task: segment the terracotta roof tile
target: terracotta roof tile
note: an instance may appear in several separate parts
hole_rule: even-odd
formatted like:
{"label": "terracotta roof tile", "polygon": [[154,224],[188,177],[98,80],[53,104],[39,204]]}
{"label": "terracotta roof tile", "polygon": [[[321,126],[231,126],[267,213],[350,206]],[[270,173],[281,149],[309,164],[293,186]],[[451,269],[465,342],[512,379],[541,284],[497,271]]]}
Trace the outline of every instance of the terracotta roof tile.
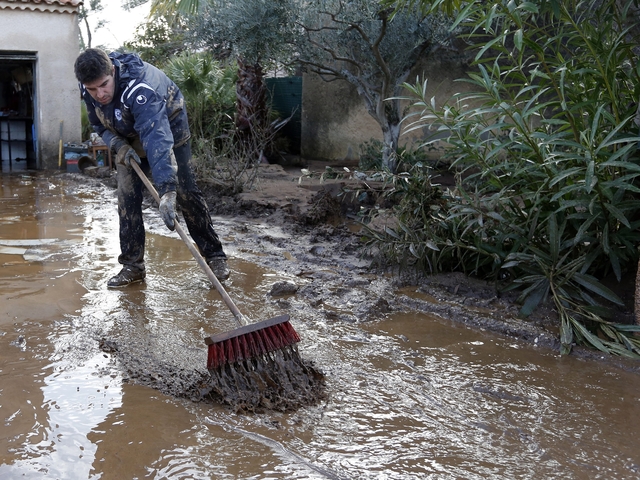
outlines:
{"label": "terracotta roof tile", "polygon": [[76,6],[84,2],[81,0],[4,0],[4,2],[12,3],[35,4],[42,4],[42,3],[50,5],[63,5]]}
{"label": "terracotta roof tile", "polygon": [[39,11],[62,12],[71,13],[76,11],[78,6],[84,3],[83,0],[0,0],[0,9],[24,10]]}

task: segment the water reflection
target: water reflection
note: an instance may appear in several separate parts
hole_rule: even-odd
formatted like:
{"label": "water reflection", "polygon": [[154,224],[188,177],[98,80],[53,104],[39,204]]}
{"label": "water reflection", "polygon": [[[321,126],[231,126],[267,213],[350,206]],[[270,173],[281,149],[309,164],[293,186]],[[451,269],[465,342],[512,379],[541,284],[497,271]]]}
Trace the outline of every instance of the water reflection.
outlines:
{"label": "water reflection", "polygon": [[[99,376],[95,373],[107,367],[108,361],[103,355],[97,355],[84,366],[69,366],[66,362],[54,363],[49,368],[54,371],[43,380],[44,384],[41,388],[42,400],[39,405],[34,405],[34,399],[26,400],[26,405],[33,406],[33,411],[40,411],[29,433],[14,438],[16,452],[20,456],[9,465],[0,465],[0,475],[4,478],[91,478],[90,472],[98,446],[87,439],[87,435],[94,430],[110,411],[121,406],[120,380],[118,374]],[[37,418],[42,416],[46,411],[46,418]]]}

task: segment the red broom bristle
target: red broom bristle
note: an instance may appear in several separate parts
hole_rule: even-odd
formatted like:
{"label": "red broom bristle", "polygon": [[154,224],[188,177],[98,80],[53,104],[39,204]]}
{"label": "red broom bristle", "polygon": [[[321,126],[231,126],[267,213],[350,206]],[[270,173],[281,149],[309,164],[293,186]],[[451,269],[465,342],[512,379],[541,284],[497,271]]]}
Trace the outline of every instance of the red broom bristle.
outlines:
{"label": "red broom bristle", "polygon": [[280,322],[260,329],[228,337],[218,341],[213,337],[207,339],[208,345],[207,367],[209,370],[218,368],[226,364],[231,364],[253,358],[257,358],[269,353],[292,345],[300,341],[300,337],[288,320],[288,316],[272,319]]}
{"label": "red broom bristle", "polygon": [[284,323],[279,325],[283,331],[283,337],[286,338],[286,343],[289,345],[300,342],[301,340],[300,336],[289,322]]}
{"label": "red broom bristle", "polygon": [[271,327],[269,327],[262,330],[261,329],[261,334],[265,345],[265,349],[269,352],[273,351],[276,348],[273,342],[271,330]]}
{"label": "red broom bristle", "polygon": [[240,343],[242,348],[243,354],[244,359],[248,359],[252,357],[252,353],[249,345],[250,335],[246,335],[240,338]]}
{"label": "red broom bristle", "polygon": [[288,344],[287,340],[287,336],[282,334],[284,333],[280,325],[274,325],[276,326],[272,327],[274,342],[275,343],[277,342],[278,349],[281,349],[287,346]]}
{"label": "red broom bristle", "polygon": [[224,358],[225,363],[234,363],[235,361],[235,355],[233,349],[232,341],[228,340],[224,342],[223,342],[225,349],[225,360]]}
{"label": "red broom bristle", "polygon": [[265,352],[265,346],[261,336],[260,332],[252,332],[253,337],[256,345],[256,351],[254,356],[258,356]]}
{"label": "red broom bristle", "polygon": [[278,345],[279,348],[283,348],[288,345],[288,335],[286,329],[283,328],[283,325],[276,325],[272,327],[273,329],[274,338],[277,339]]}
{"label": "red broom bristle", "polygon": [[242,361],[243,359],[241,355],[241,350],[239,344],[239,337],[235,337],[231,339],[231,346],[233,353],[233,360],[229,363],[234,363],[238,361]]}
{"label": "red broom bristle", "polygon": [[249,353],[248,357],[250,358],[254,357],[258,354],[259,350],[256,345],[255,336],[254,332],[250,332],[250,333],[246,335],[246,339],[248,351]]}
{"label": "red broom bristle", "polygon": [[225,341],[220,343],[210,345],[210,353],[211,353],[208,365],[218,366],[226,364],[225,349]]}

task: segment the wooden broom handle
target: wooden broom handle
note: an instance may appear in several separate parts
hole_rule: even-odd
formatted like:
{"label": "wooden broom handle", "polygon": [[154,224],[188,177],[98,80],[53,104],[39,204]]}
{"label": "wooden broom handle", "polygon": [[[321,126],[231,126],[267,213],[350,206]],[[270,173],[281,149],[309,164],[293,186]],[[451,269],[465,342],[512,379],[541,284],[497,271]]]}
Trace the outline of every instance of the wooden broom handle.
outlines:
{"label": "wooden broom handle", "polygon": [[[249,324],[247,320],[237,307],[224,289],[222,285],[198,250],[179,223],[176,217],[175,224],[175,229],[189,249],[197,262],[221,296],[223,300],[234,316],[239,326],[245,326]],[[160,198],[158,193],[155,188],[144,173],[136,161],[132,160],[130,163],[157,203],[160,204]]]}

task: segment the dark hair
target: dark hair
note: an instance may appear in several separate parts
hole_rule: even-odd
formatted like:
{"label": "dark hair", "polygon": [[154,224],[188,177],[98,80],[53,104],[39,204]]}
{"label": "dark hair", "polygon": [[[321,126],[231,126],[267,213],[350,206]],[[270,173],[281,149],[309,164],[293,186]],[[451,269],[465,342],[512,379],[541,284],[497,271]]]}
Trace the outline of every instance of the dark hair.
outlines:
{"label": "dark hair", "polygon": [[75,75],[78,81],[83,84],[89,83],[98,79],[106,75],[111,75],[113,66],[111,60],[102,49],[88,48],[79,55],[75,62],[74,69]]}

